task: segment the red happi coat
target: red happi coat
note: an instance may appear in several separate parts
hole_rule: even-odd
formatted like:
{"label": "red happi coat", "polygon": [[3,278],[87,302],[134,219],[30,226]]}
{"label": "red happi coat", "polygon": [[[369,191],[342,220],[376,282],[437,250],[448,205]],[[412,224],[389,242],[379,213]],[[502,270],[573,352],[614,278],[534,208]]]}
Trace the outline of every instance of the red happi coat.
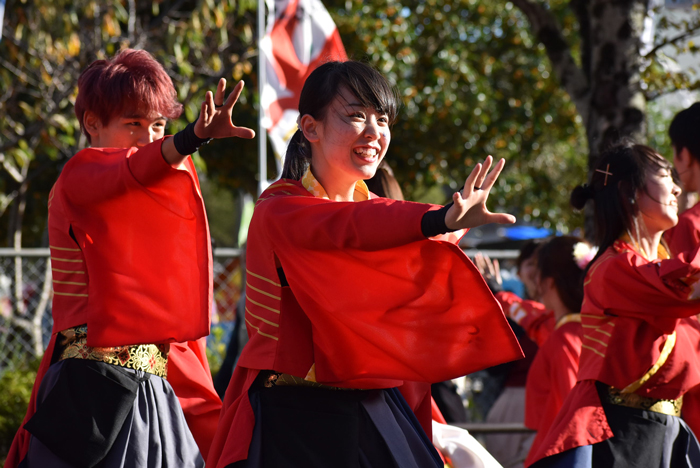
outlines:
{"label": "red happi coat", "polygon": [[[91,148],[80,151],[65,166],[49,196],[49,233],[54,290],[52,310],[53,326],[51,339],[43,357],[23,425],[34,414],[38,389],[52,361],[57,334],[63,330],[83,324],[88,324],[88,346],[103,347],[150,343],[172,343],[168,366],[169,380],[179,399],[193,434],[202,452],[207,453],[222,404],[214,390],[204,350],[204,336],[208,335],[212,280],[211,247],[207,222],[196,173],[189,157],[183,170],[175,170],[162,158],[160,140],[140,149]],[[16,467],[28,451],[30,434],[21,427],[14,439],[5,467]]]}
{"label": "red happi coat", "polygon": [[579,314],[571,314],[563,317],[557,325],[555,330],[540,348],[528,372],[526,387],[525,420],[525,426],[537,430],[537,434],[529,453],[537,453],[539,446],[545,438],[567,395],[576,384],[582,343],[582,333],[581,318]]}
{"label": "red happi coat", "polygon": [[[420,224],[424,213],[437,206],[378,198],[360,202],[336,202],[312,196],[300,182],[282,179],[268,188],[258,200],[248,235],[247,258],[246,321],[250,338],[239,360],[227,392],[219,427],[206,464],[211,467],[221,467],[246,458],[255,422],[247,391],[260,370],[267,369],[308,378],[327,385],[363,389],[399,387],[429,435],[431,408],[428,383],[442,381],[523,356],[501,310],[480,274],[458,246],[448,242],[424,239]],[[281,281],[278,268],[283,270],[288,286]]]}
{"label": "red happi coat", "polygon": [[680,214],[677,225],[664,233],[664,237],[670,249],[672,255],[676,255],[680,253],[694,250],[700,242],[700,203],[697,204]]}
{"label": "red happi coat", "polygon": [[[681,254],[675,258],[651,262],[626,242],[618,240],[590,268],[584,284],[584,300],[581,313],[583,332],[578,382],[567,397],[545,440],[528,458],[528,466],[540,459],[572,448],[593,444],[613,437],[595,386],[595,380],[622,390],[640,379],[657,363],[664,362],[634,393],[656,399],[677,399],[700,382],[700,326],[693,316],[700,313],[700,301],[691,298],[691,285],[700,274],[700,249]],[[665,360],[661,359],[664,346],[675,331],[675,344]]]}
{"label": "red happi coat", "polygon": [[532,300],[524,300],[512,292],[502,291],[495,295],[507,316],[523,328],[528,337],[540,347],[545,343],[553,331],[555,327],[556,320],[552,311],[546,309],[543,304]]}
{"label": "red happi coat", "polygon": [[[700,242],[700,202],[680,214],[678,224],[673,228],[664,233],[664,237],[673,255],[680,253],[694,250]],[[684,397],[682,413],[682,417],[692,429],[696,435],[700,433],[700,387],[696,387],[687,393]]]}

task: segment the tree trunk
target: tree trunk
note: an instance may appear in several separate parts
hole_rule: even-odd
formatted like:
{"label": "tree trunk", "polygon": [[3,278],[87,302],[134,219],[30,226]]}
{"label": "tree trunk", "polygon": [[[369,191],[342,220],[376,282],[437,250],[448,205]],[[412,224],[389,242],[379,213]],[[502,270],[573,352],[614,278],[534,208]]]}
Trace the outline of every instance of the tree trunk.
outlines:
{"label": "tree trunk", "polygon": [[[579,22],[581,64],[577,64],[553,14],[539,2],[531,0],[513,0],[513,3],[529,18],[533,35],[544,45],[554,71],[561,83],[574,102],[585,126],[588,145],[588,174],[581,177],[582,183],[594,168],[601,150],[623,138],[630,138],[644,143],[646,132],[646,100],[641,88],[641,38],[648,9],[648,0],[571,0],[570,5]],[[585,232],[587,239],[593,236],[592,209],[587,209],[586,213]]]}

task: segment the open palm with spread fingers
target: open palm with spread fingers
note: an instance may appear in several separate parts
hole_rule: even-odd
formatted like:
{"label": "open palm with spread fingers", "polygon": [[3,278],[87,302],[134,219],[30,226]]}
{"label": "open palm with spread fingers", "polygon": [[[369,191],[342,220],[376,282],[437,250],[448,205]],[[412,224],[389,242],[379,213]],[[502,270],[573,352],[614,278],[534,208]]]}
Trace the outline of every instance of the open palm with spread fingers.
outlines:
{"label": "open palm with spread fingers", "polygon": [[509,224],[515,222],[515,216],[504,213],[492,213],[487,209],[486,204],[490,190],[493,186],[505,164],[505,160],[501,159],[489,173],[494,159],[489,155],[483,163],[477,164],[466,180],[463,190],[453,194],[453,206],[448,209],[445,218],[445,222],[448,228],[456,230],[470,228],[490,223]]}
{"label": "open palm with spread fingers", "polygon": [[250,139],[255,138],[255,132],[249,128],[235,126],[232,121],[232,110],[240,95],[244,86],[244,82],[240,80],[224,103],[226,84],[226,79],[221,78],[218,83],[215,95],[208,91],[202,104],[200,115],[195,125],[194,129],[196,136],[203,139],[212,138],[216,139],[223,138],[236,137]]}

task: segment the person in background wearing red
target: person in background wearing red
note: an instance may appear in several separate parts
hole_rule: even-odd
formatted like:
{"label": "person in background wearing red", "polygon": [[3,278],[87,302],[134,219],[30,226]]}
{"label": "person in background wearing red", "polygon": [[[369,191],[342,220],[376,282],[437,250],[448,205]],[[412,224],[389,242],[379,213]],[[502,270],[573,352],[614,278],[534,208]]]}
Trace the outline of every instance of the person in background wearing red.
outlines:
{"label": "person in background wearing red", "polygon": [[221,78],[215,93],[207,92],[198,120],[171,138],[165,136],[165,125],[182,113],[173,84],[163,67],[146,51],[125,49],[109,60],[96,60],[80,75],[75,109],[81,128],[91,145],[68,160],[49,196],[49,237],[54,288],[52,336],[39,370],[25,421],[13,442],[5,467],[70,467],[74,466],[129,467],[202,467],[222,405],[213,388],[202,338],[209,334],[212,287],[211,241],[197,176],[190,155],[211,138],[254,137],[253,130],[236,127],[231,120],[232,109],[242,89],[241,81],[225,101],[225,80]]}
{"label": "person in background wearing red", "polygon": [[[698,193],[700,189],[700,140],[697,133],[700,126],[700,103],[696,103],[675,115],[669,128],[669,135],[673,150],[673,161],[682,189],[688,193]],[[700,202],[687,209],[680,214],[678,224],[664,233],[664,238],[668,244],[672,255],[693,249],[700,241]],[[696,434],[700,429],[700,387],[691,390],[685,395],[682,416]]]}
{"label": "person in background wearing red", "polygon": [[587,184],[576,187],[571,196],[572,207],[581,210],[589,200],[593,200],[596,242],[601,248],[587,268],[581,314],[583,333],[577,383],[568,395],[545,438],[528,460],[534,467],[624,467],[635,466],[671,468],[700,466],[700,445],[692,431],[680,417],[683,394],[700,383],[700,326],[694,317],[700,310],[698,279],[700,275],[700,248],[671,257],[661,242],[663,232],[677,224],[677,198],[681,190],[673,181],[671,165],[651,147],[623,142],[602,151]]}
{"label": "person in background wearing red", "polygon": [[[512,320],[524,330],[528,337],[538,346],[545,342],[553,330],[556,322],[552,311],[547,309],[540,301],[537,278],[537,249],[541,242],[540,240],[530,240],[521,248],[520,253],[516,261],[517,273],[525,288],[526,297],[522,298],[512,292],[503,291],[501,287],[494,288],[494,294],[501,305],[508,318]],[[487,279],[494,277],[494,271],[499,269],[498,260],[492,261],[488,260],[480,269]],[[477,267],[481,261],[477,259]]]}
{"label": "person in background wearing red", "polygon": [[550,239],[540,245],[537,251],[538,288],[540,300],[547,309],[553,311],[556,322],[555,329],[549,337],[540,347],[528,372],[526,385],[525,426],[538,431],[530,451],[535,454],[539,445],[544,439],[564,400],[576,383],[582,342],[582,332],[580,311],[583,298],[583,271],[595,254],[596,250],[583,240],[573,236],[558,236]]}
{"label": "person in background wearing red", "polygon": [[[698,129],[700,129],[700,101],[675,115],[669,127],[669,135],[673,151],[673,162],[683,191],[690,193],[697,193],[700,189],[700,139],[698,135]],[[673,255],[691,250],[700,242],[700,202],[680,214],[677,225],[666,232],[664,237]]]}

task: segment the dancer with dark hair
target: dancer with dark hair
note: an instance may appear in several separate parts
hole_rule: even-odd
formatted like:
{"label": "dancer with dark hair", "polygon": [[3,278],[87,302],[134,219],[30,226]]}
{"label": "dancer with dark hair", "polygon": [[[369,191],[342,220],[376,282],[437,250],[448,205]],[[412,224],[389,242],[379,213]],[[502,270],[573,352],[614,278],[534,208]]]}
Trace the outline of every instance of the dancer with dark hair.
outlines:
{"label": "dancer with dark hair", "polygon": [[681,190],[673,181],[670,164],[654,150],[641,144],[621,143],[602,152],[588,183],[573,189],[571,201],[575,208],[582,209],[587,201],[593,200],[597,243],[601,248],[587,268],[581,316],[583,331],[578,381],[566,399],[548,434],[528,460],[536,467],[612,467],[643,466],[667,468],[700,466],[700,447],[691,429],[679,418],[683,394],[700,382],[700,326],[693,316],[700,312],[697,287],[700,268],[698,249],[670,258],[661,241],[662,233],[677,223],[677,197]]}
{"label": "dancer with dark hair", "polygon": [[[685,192],[700,192],[700,138],[698,138],[698,130],[700,126],[700,101],[677,114],[673,119],[669,128],[669,135],[673,151],[673,162],[679,178],[681,186]],[[673,255],[693,249],[700,241],[700,203],[697,204],[680,214],[678,224],[663,235],[669,246]]]}
{"label": "dancer with dark hair", "polygon": [[539,298],[547,309],[553,311],[556,324],[553,331],[537,352],[527,375],[525,398],[525,425],[538,431],[529,452],[536,453],[539,445],[545,438],[566,397],[576,383],[580,357],[582,332],[580,311],[583,298],[583,271],[595,252],[585,240],[572,236],[560,236],[549,239],[537,249],[537,271]]}
{"label": "dancer with dark hair", "polygon": [[429,438],[431,423],[429,383],[443,381],[522,356],[512,331],[478,271],[456,245],[432,237],[489,222],[513,223],[513,216],[488,212],[484,203],[505,162],[501,160],[490,173],[491,158],[476,166],[450,205],[444,207],[372,197],[363,180],[372,177],[387,151],[397,110],[397,96],[382,75],[366,64],[351,61],[326,63],[312,72],[301,91],[299,126],[286,155],[283,177],[266,190],[257,202],[248,237],[246,322],[250,336],[226,393],[220,425],[207,462],[210,467],[444,467]]}
{"label": "dancer with dark hair", "polygon": [[[232,109],[242,89],[241,81],[225,101],[225,80],[220,80],[215,95],[208,91],[198,119],[172,138],[164,138],[167,120],[179,117],[182,109],[172,83],[162,66],[148,52],[125,49],[109,60],[95,61],[80,75],[75,110],[83,132],[91,144],[68,161],[49,195],[49,237],[54,288],[52,337],[42,361],[24,423],[15,439],[5,467],[42,467],[192,467],[205,465],[201,453],[207,452],[220,409],[220,401],[214,391],[201,337],[208,335],[212,287],[211,242],[197,177],[190,155],[211,138],[254,137],[253,130],[236,127],[231,120]],[[179,398],[188,414],[187,422]]]}

